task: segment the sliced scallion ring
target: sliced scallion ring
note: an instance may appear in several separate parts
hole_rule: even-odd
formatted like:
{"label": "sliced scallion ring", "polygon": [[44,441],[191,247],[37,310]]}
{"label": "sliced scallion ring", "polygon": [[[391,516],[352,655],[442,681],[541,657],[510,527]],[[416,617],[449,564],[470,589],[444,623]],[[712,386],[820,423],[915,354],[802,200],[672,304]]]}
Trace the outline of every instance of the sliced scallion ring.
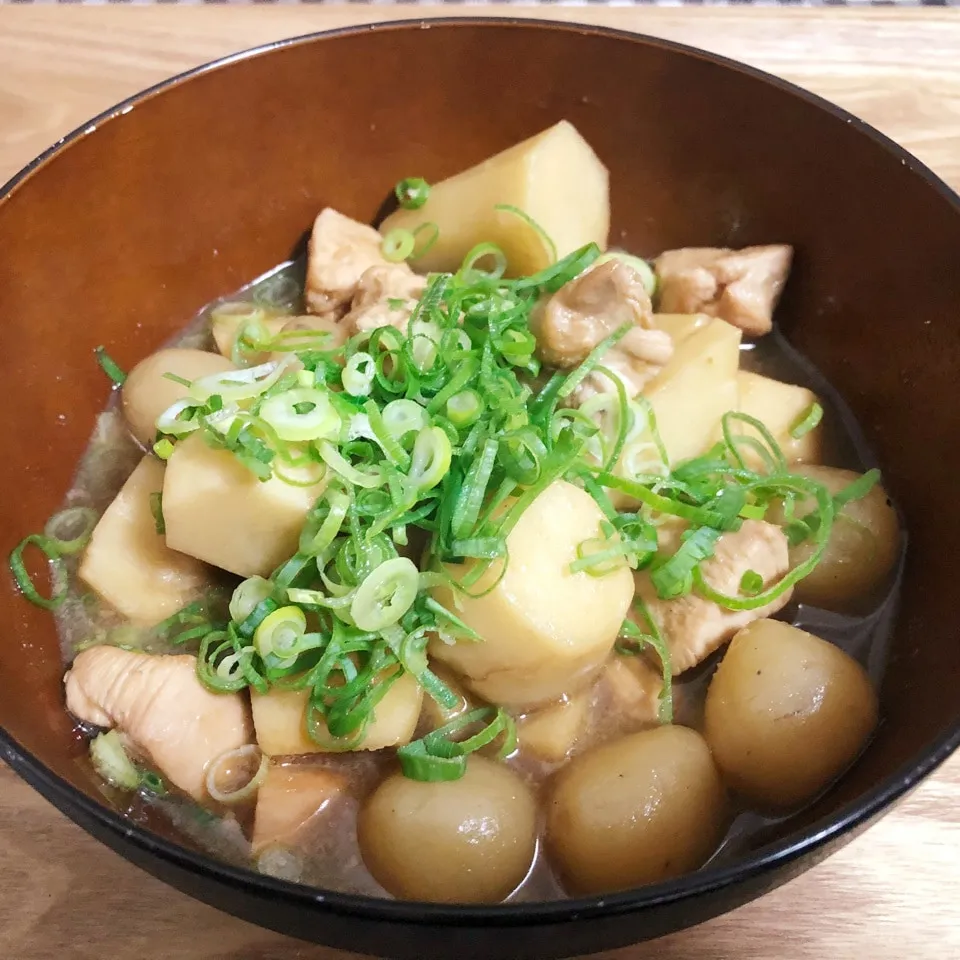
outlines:
{"label": "sliced scallion ring", "polygon": [[301,442],[336,437],[340,431],[341,419],[333,407],[326,390],[302,386],[264,398],[258,415],[274,429],[279,438],[286,441]]}
{"label": "sliced scallion ring", "polygon": [[219,395],[225,403],[235,402],[253,399],[262,395],[276,383],[288,368],[289,359],[276,360],[245,369],[209,374],[192,381],[190,393],[194,399],[205,402],[215,395]]}
{"label": "sliced scallion ring", "polygon": [[357,397],[368,396],[371,392],[377,365],[370,353],[358,351],[347,360],[341,375],[341,382],[346,393]]}
{"label": "sliced scallion ring", "polygon": [[399,399],[390,402],[383,408],[382,413],[383,422],[387,429],[394,438],[399,440],[405,437],[409,432],[418,432],[428,425],[429,419],[428,415],[424,407],[412,400]]}
{"label": "sliced scallion ring", "polygon": [[256,651],[262,658],[272,654],[281,659],[287,659],[297,654],[299,641],[306,631],[306,618],[304,612],[297,605],[288,605],[277,609],[264,618],[256,629],[253,640]]}
{"label": "sliced scallion ring", "polygon": [[211,761],[207,767],[204,781],[207,792],[214,801],[227,805],[235,805],[248,799],[256,793],[266,776],[269,760],[256,744],[248,744],[225,752]]}
{"label": "sliced scallion ring", "polygon": [[450,468],[452,452],[450,440],[444,431],[438,427],[425,427],[418,434],[413,448],[411,468],[408,475],[412,486],[421,493],[437,486]]}
{"label": "sliced scallion ring", "polygon": [[68,507],[54,515],[47,521],[44,530],[44,535],[54,542],[57,551],[62,557],[78,553],[87,545],[98,522],[97,512],[91,507]]}
{"label": "sliced scallion ring", "polygon": [[378,631],[398,621],[412,605],[419,588],[419,572],[415,564],[407,557],[397,557],[381,564],[372,571],[358,587],[351,603],[350,614],[357,627],[363,630]]}
{"label": "sliced scallion ring", "polygon": [[241,582],[234,590],[229,605],[229,612],[232,619],[235,623],[241,623],[249,617],[260,603],[273,595],[274,587],[271,581],[259,576],[253,576]]}

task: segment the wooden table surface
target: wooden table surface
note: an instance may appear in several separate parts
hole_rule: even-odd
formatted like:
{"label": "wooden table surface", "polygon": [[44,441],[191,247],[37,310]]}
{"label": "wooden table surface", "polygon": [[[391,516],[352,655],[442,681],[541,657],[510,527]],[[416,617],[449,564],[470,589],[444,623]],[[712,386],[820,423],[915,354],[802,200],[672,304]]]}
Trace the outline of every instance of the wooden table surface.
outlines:
{"label": "wooden table surface", "polygon": [[[885,819],[838,854],[776,892],[712,922],[650,944],[603,955],[609,960],[924,960],[960,959],[960,759],[958,755]],[[960,10],[915,9],[560,8],[510,9],[506,13],[601,23],[674,39],[732,56],[789,79],[843,105],[906,146],[957,188],[960,178]],[[0,959],[27,960],[337,960],[348,955],[307,945],[242,923],[194,901],[140,872],[86,835],[4,768],[0,768]],[[335,26],[391,18],[390,8],[349,6],[95,8],[0,6],[0,182],[63,134],[115,102],[160,79],[220,55],[271,40]],[[451,8],[419,9],[418,15],[445,15]]]}

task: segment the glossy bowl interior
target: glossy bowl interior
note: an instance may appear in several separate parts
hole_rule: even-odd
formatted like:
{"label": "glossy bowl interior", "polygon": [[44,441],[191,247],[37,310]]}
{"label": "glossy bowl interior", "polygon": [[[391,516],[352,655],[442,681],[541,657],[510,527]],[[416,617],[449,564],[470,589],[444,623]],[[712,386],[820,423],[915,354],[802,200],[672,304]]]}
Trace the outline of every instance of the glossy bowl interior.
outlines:
{"label": "glossy bowl interior", "polygon": [[101,342],[125,368],[170,337],[199,307],[288,257],[323,204],[369,221],[399,174],[441,178],[566,117],[582,131],[612,172],[613,241],[643,255],[682,245],[795,244],[798,258],[778,315],[783,329],[841,391],[859,418],[906,515],[911,543],[893,652],[882,694],[883,724],[869,750],[837,789],[738,863],[635,892],[578,902],[468,909],[375,901],[300,888],[214,863],[159,823],[133,827],[105,806],[63,707],[60,660],[52,619],[17,596],[8,577],[0,582],[0,610],[6,631],[0,649],[0,755],[71,817],[135,862],[207,901],[264,925],[316,941],[397,957],[552,957],[588,952],[658,935],[726,910],[781,882],[853,834],[940,762],[960,740],[960,651],[953,585],[960,558],[960,516],[954,492],[960,461],[955,387],[960,371],[960,201],[915,160],[848,115],[767,75],[676,45],[594,28],[527,22],[461,20],[364,28],[296,40],[202,69],[135,98],[32,164],[0,194],[0,377],[10,404],[0,468],[0,524],[4,551],[41,525],[62,498],[109,388],[91,353]]}

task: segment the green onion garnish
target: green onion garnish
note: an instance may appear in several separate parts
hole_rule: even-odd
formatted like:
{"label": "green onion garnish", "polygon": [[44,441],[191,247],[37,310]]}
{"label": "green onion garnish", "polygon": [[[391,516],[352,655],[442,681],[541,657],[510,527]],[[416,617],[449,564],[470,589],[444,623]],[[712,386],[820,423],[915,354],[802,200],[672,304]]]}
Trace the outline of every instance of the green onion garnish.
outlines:
{"label": "green onion garnish", "polygon": [[165,523],[162,508],[162,492],[158,491],[150,494],[149,502],[151,513],[153,517],[156,531],[158,535],[165,535]]}
{"label": "green onion garnish", "polygon": [[[305,733],[328,751],[359,747],[382,699],[407,674],[440,705],[453,706],[455,696],[430,668],[428,641],[483,642],[456,614],[457,596],[481,596],[496,588],[510,562],[507,539],[527,507],[560,478],[583,486],[603,515],[595,535],[579,545],[571,572],[600,577],[622,568],[647,571],[661,600],[697,593],[730,610],[758,609],[780,595],[818,563],[836,511],[877,482],[872,472],[832,498],[822,485],[791,473],[784,454],[761,421],[736,411],[722,417],[722,440],[702,456],[671,466],[649,400],[631,396],[606,362],[608,353],[631,328],[626,324],[602,340],[576,369],[542,373],[529,318],[537,303],[597,262],[602,252],[590,243],[557,260],[551,241],[524,211],[501,203],[497,214],[521,219],[538,234],[556,261],[532,276],[509,279],[507,253],[495,243],[478,243],[455,272],[431,274],[404,327],[407,299],[390,299],[391,325],[356,332],[335,348],[329,331],[293,330],[272,334],[265,320],[294,306],[300,292],[282,283],[261,291],[256,304],[222,304],[218,313],[239,324],[232,352],[239,368],[182,382],[188,394],[159,416],[154,453],[168,460],[180,439],[197,432],[211,448],[227,451],[256,478],[318,491],[292,553],[269,577],[250,577],[235,588],[226,611],[212,596],[189,606],[151,631],[151,638],[197,650],[197,676],[215,692],[297,690],[306,692]],[[746,571],[733,598],[717,593],[702,573],[720,537],[782,502],[790,542],[814,539],[812,556],[768,588],[754,570]],[[504,711],[483,707],[397,751],[405,775],[422,780],[462,777],[469,753],[497,744],[502,757],[515,749],[513,722]],[[66,560],[87,544],[97,516],[85,509],[57,515],[44,533],[27,538],[11,553],[11,568],[24,594],[42,606],[56,607],[66,595]],[[619,653],[656,652],[663,670],[660,720],[672,720],[670,651],[651,612],[637,600],[638,617],[622,626]],[[382,239],[382,254],[393,263],[417,259],[437,240],[437,224],[423,222],[413,230],[394,230]],[[51,563],[52,595],[41,595],[24,568],[24,550],[36,545]],[[429,186],[411,178],[396,185],[400,204],[414,210],[426,202]],[[657,527],[673,517],[686,526],[674,553],[658,549]],[[606,391],[575,410],[566,405],[590,374]],[[795,438],[815,426],[823,411],[815,404],[792,428]],[[441,584],[455,596],[449,610],[430,595]],[[639,503],[637,510],[618,510],[614,494],[625,494]],[[159,533],[163,531],[162,500],[156,495],[150,500]],[[455,581],[445,565],[466,560],[472,563]],[[793,508],[804,497],[817,506],[801,519]],[[98,361],[116,381],[114,363],[99,349]],[[270,353],[284,358],[245,366]]]}
{"label": "green onion garnish", "polygon": [[[68,594],[67,570],[64,558],[80,552],[89,541],[97,522],[97,513],[89,508],[74,507],[65,509],[48,520],[44,533],[28,535],[9,554],[9,565],[13,576],[24,597],[36,605],[46,609],[55,609],[62,604]],[[50,597],[40,593],[26,567],[24,554],[29,546],[37,547],[48,561],[51,590]]]}
{"label": "green onion garnish", "polygon": [[672,670],[670,649],[647,605],[638,595],[634,601],[634,607],[647,624],[649,632],[644,632],[631,620],[625,620],[621,629],[621,634],[615,649],[621,655],[636,655],[643,652],[648,647],[654,651],[660,661],[663,681],[660,697],[659,719],[662,724],[669,724],[673,722]]}
{"label": "green onion garnish", "polygon": [[116,362],[110,356],[102,345],[95,348],[95,354],[97,361],[101,368],[116,386],[121,386],[125,383],[126,375]]}
{"label": "green onion garnish", "polygon": [[797,420],[792,426],[789,431],[790,435],[793,439],[800,439],[814,429],[820,422],[823,416],[823,408],[819,403],[813,402],[810,406]]}
{"label": "green onion garnish", "polygon": [[385,235],[381,243],[381,254],[388,262],[399,263],[405,261],[413,254],[416,244],[416,239],[411,231],[400,228],[395,228]]}
{"label": "green onion garnish", "polygon": [[411,210],[419,209],[425,205],[429,197],[430,187],[425,179],[418,177],[401,179],[395,186],[395,195],[401,207]]}
{"label": "green onion garnish", "polygon": [[[396,750],[403,774],[411,779],[430,782],[459,780],[466,771],[466,759],[469,754],[490,745],[498,738],[503,738],[497,755],[501,758],[508,756],[516,749],[517,736],[513,719],[502,709],[486,707],[469,712],[421,738]],[[468,738],[456,741],[453,737],[486,720],[485,726]]]}

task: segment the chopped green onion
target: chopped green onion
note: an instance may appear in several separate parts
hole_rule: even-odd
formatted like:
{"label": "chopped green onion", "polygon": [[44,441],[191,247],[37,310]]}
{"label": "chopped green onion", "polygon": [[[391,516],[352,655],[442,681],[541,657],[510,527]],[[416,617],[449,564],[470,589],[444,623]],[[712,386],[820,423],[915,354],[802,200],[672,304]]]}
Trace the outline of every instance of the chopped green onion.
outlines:
{"label": "chopped green onion", "polygon": [[451,463],[452,448],[448,437],[440,427],[425,427],[418,434],[412,451],[412,463],[408,476],[413,487],[421,493],[433,488],[441,481],[448,471]]}
{"label": "chopped green onion", "polygon": [[455,394],[446,401],[446,415],[454,425],[459,428],[471,425],[480,417],[484,408],[482,399],[476,391],[471,389],[466,389]]}
{"label": "chopped green onion", "polygon": [[161,536],[165,535],[166,530],[162,507],[162,492],[158,491],[150,494],[149,501],[150,508],[154,521],[156,533]]}
{"label": "chopped green onion", "polygon": [[408,259],[414,251],[416,244],[416,240],[412,231],[400,228],[392,230],[384,236],[381,242],[381,253],[385,260],[395,263],[399,263]]}
{"label": "chopped green onion", "polygon": [[544,244],[548,252],[551,263],[556,263],[558,254],[556,246],[553,240],[539,224],[523,210],[511,204],[498,204],[494,206],[495,211],[508,213],[520,219],[533,229]]}
{"label": "chopped green onion", "polygon": [[167,788],[162,778],[156,773],[152,771],[144,771],[141,776],[140,781],[140,788],[142,792],[148,796],[157,798],[162,797],[167,793]]}
{"label": "chopped green onion", "polygon": [[130,760],[116,730],[111,730],[100,734],[91,741],[89,750],[92,763],[99,776],[118,789],[130,791],[136,790],[141,784],[141,773]]}
{"label": "chopped green onion", "polygon": [[45,524],[44,535],[51,540],[59,556],[75,555],[87,546],[98,521],[97,512],[90,507],[69,507],[55,514]]}
{"label": "chopped green onion", "polygon": [[422,244],[415,246],[414,250],[409,257],[410,260],[416,260],[424,256],[435,245],[439,238],[439,228],[437,224],[431,221],[419,225],[413,230],[412,235],[415,242],[420,234],[424,232],[429,232],[429,236]]}
{"label": "chopped green onion", "polygon": [[810,406],[795,422],[790,429],[790,436],[794,439],[800,439],[814,429],[820,423],[824,412],[822,407],[818,402],[813,402]]}
{"label": "chopped green onion", "polygon": [[249,400],[262,396],[276,384],[287,370],[288,358],[281,360],[268,362],[254,367],[233,371],[219,372],[203,376],[191,382],[190,392],[193,399],[206,402],[214,395],[219,395],[224,402],[237,402]]}
{"label": "chopped green onion", "polygon": [[419,209],[425,205],[429,197],[430,187],[425,179],[418,177],[401,179],[395,186],[395,195],[401,207],[410,210]]}
{"label": "chopped green onion", "polygon": [[740,592],[745,596],[756,596],[763,588],[764,583],[763,578],[756,570],[748,569],[742,576],[740,582]]}
{"label": "chopped green onion", "polygon": [[344,390],[352,396],[359,397],[368,396],[372,390],[376,367],[373,357],[368,353],[360,351],[352,355],[345,365],[341,377]]}
{"label": "chopped green onion", "polygon": [[681,544],[674,554],[651,570],[650,577],[660,599],[669,600],[689,593],[692,588],[694,572],[698,569],[701,561],[713,555],[716,543],[720,536],[720,531],[709,527],[701,527],[696,529],[685,531],[681,536]]}
{"label": "chopped green onion", "polygon": [[298,606],[288,605],[274,610],[261,620],[253,635],[253,645],[259,655],[264,658],[271,654],[281,659],[286,659],[297,655],[300,638],[306,633],[306,616]]}
{"label": "chopped green onion", "polygon": [[411,432],[418,432],[428,425],[429,417],[424,407],[412,400],[401,399],[389,402],[382,410],[382,419],[391,436],[398,440],[402,440]]}
{"label": "chopped green onion", "polygon": [[234,590],[229,605],[229,612],[232,620],[237,623],[245,621],[262,602],[273,596],[274,588],[271,581],[259,576],[254,576],[241,582]]}
{"label": "chopped green onion", "polygon": [[158,458],[164,461],[168,460],[174,451],[175,447],[172,441],[166,438],[162,438],[153,445],[153,451]]}
{"label": "chopped green onion", "polygon": [[[25,538],[14,548],[9,557],[9,565],[13,576],[20,590],[26,599],[38,606],[48,609],[56,609],[63,603],[68,593],[67,571],[59,549],[59,542],[41,534],[34,534]],[[51,595],[47,597],[40,594],[25,566],[23,555],[28,546],[36,546],[46,557],[49,562],[50,577],[52,589]]]}
{"label": "chopped green onion", "polygon": [[[269,760],[256,744],[248,744],[237,748],[229,750],[213,759],[207,766],[204,781],[207,792],[214,801],[227,805],[233,805],[246,801],[255,794],[265,779]],[[233,786],[238,777],[241,783],[237,786]],[[249,768],[255,763],[252,775]],[[224,780],[227,780],[228,788],[224,788]]]}
{"label": "chopped green onion", "polygon": [[837,512],[848,503],[861,499],[866,496],[881,479],[880,471],[875,468],[868,471],[833,496],[834,511]]}
{"label": "chopped green onion", "polygon": [[121,386],[125,383],[126,375],[116,362],[111,358],[103,346],[99,346],[95,348],[95,354],[97,361],[101,368],[116,386]]}
{"label": "chopped green onion", "polygon": [[662,724],[669,724],[673,723],[672,659],[669,644],[663,636],[654,616],[642,599],[638,595],[634,601],[634,606],[647,623],[649,633],[644,633],[632,620],[625,620],[621,629],[621,639],[616,646],[617,652],[623,655],[635,655],[642,652],[648,646],[653,649],[660,661],[663,681],[660,696],[659,719]]}
{"label": "chopped green onion", "polygon": [[342,421],[330,402],[328,391],[315,388],[299,387],[265,398],[260,408],[260,417],[271,426],[281,440],[300,442],[336,437],[339,433]]}
{"label": "chopped green onion", "polygon": [[415,564],[406,557],[396,557],[377,566],[358,587],[350,607],[350,615],[356,625],[362,630],[377,631],[399,621],[413,603],[419,588],[419,572]]}
{"label": "chopped green onion", "polygon": [[[511,717],[501,709],[486,707],[471,711],[417,740],[397,749],[397,755],[403,774],[410,779],[428,782],[440,782],[460,779],[466,772],[468,755],[491,744],[498,738],[503,738],[498,755],[502,760],[516,749],[517,738],[515,724]],[[458,741],[451,738],[488,718],[489,722],[477,733],[466,739]]]}

